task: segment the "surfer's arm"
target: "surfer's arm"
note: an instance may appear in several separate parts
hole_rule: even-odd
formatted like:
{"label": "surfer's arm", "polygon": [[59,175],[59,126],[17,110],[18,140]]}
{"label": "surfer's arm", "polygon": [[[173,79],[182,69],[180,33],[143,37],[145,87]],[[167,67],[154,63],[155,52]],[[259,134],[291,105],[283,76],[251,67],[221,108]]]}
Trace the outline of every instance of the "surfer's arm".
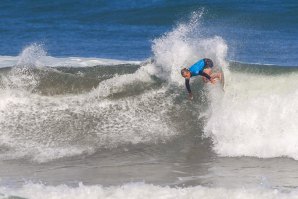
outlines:
{"label": "surfer's arm", "polygon": [[189,99],[192,99],[193,98],[192,93],[190,88],[190,84],[189,83],[190,79],[185,79],[185,85],[187,90],[189,94]]}
{"label": "surfer's arm", "polygon": [[200,75],[206,78],[210,81],[211,81],[211,77],[206,73],[202,71],[202,72],[199,73]]}
{"label": "surfer's arm", "polygon": [[190,84],[189,83],[190,79],[185,79],[185,85],[188,92],[189,93],[191,93]]}
{"label": "surfer's arm", "polygon": [[208,79],[211,83],[215,83],[214,78],[213,78],[209,75],[206,73],[202,71],[203,72],[201,72],[198,74]]}

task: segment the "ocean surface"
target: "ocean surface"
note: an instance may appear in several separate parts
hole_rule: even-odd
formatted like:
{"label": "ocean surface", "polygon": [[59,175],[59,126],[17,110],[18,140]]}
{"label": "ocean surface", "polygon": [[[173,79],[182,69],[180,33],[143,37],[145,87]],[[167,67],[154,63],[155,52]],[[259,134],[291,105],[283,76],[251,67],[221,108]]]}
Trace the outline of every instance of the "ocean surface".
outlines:
{"label": "ocean surface", "polygon": [[[293,0],[249,1],[188,0],[184,1],[140,0],[109,1],[105,0],[83,1],[14,1],[2,0],[0,6],[0,199],[40,199],[155,198],[213,198],[262,198],[287,199],[298,198],[298,2]],[[199,78],[192,78],[191,85],[194,97],[191,101],[187,99],[187,93],[180,70],[205,57],[212,59],[216,67],[221,68],[225,75],[224,91],[220,84],[206,84]]]}

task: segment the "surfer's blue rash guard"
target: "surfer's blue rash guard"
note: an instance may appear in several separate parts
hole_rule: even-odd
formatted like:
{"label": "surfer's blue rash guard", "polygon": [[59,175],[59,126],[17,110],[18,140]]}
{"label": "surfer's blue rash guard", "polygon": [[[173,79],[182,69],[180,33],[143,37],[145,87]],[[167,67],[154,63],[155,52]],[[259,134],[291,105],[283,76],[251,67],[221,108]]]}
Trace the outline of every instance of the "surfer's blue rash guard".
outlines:
{"label": "surfer's blue rash guard", "polygon": [[[209,80],[211,80],[211,77],[203,71],[205,69],[205,65],[207,67],[213,67],[213,62],[209,59],[204,59],[200,60],[191,66],[190,67],[188,70],[190,71],[191,75],[191,77],[200,75],[205,77]],[[189,79],[185,79],[185,84],[187,89],[190,94],[191,92],[190,85],[189,83]]]}
{"label": "surfer's blue rash guard", "polygon": [[191,66],[190,65],[189,70],[191,74],[191,76],[196,76],[200,74],[200,72],[202,72],[204,68],[205,64],[205,62],[203,58],[202,60],[200,60]]}

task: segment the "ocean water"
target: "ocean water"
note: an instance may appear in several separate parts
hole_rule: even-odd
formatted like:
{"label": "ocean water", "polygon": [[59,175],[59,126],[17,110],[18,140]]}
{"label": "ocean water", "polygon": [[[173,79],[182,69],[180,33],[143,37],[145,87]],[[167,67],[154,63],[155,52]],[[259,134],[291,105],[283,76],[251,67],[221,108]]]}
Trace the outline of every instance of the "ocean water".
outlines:
{"label": "ocean water", "polygon": [[[5,1],[0,2],[0,33],[1,37],[0,52],[0,198],[10,199],[19,198],[166,198],[298,198],[298,81],[298,3],[294,1],[168,1],[163,0],[145,1],[65,1],[50,2],[42,1]],[[189,102],[180,69],[204,57],[211,58],[225,73],[225,85],[224,92],[219,84],[204,84],[200,78],[192,78],[191,85],[195,99]]]}

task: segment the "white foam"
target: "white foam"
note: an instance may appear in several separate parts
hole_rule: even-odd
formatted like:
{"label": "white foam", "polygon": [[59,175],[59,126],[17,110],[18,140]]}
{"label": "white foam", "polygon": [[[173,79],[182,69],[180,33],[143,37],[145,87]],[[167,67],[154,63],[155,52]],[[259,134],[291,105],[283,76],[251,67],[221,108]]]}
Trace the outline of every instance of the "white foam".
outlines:
{"label": "white foam", "polygon": [[143,61],[132,61],[120,60],[112,59],[94,58],[74,57],[61,58],[57,58],[48,56],[41,60],[43,61],[44,65],[54,67],[62,66],[67,67],[89,67],[101,65],[111,65],[130,64],[139,64]]}
{"label": "white foam", "polygon": [[[92,57],[61,57],[44,56],[38,60],[37,64],[42,66],[57,67],[61,66],[64,67],[88,67],[97,66],[114,65],[129,64],[133,64],[137,65],[142,63],[142,61],[130,61],[124,60],[108,59]],[[9,67],[17,65],[20,59],[20,56],[0,56],[0,68],[7,67]]]}
{"label": "white foam", "polygon": [[214,142],[213,148],[220,156],[250,156],[264,158],[287,156],[298,160],[298,111],[298,88],[297,83],[298,73],[274,75],[261,75],[241,73],[233,73],[226,78],[226,90],[224,94],[220,96],[215,92],[210,92],[210,103],[209,116],[205,128],[206,135],[212,137]]}
{"label": "white foam", "polygon": [[39,198],[48,199],[95,199],[99,198],[104,199],[122,199],[126,198],[133,199],[145,199],[150,198],[159,199],[188,199],[193,198],[216,199],[220,198],[239,199],[292,199],[297,198],[298,191],[295,189],[287,192],[283,192],[276,189],[250,188],[227,189],[225,188],[211,188],[199,186],[180,188],[179,187],[173,188],[166,186],[162,186],[139,183],[131,183],[120,186],[102,187],[104,186],[98,185],[86,186],[81,183],[76,187],[71,187],[66,185],[52,186],[47,186],[43,184],[38,184],[28,183],[19,188],[12,188],[1,186],[0,188],[1,198],[6,198],[9,196],[14,196],[33,199],[41,199]]}

